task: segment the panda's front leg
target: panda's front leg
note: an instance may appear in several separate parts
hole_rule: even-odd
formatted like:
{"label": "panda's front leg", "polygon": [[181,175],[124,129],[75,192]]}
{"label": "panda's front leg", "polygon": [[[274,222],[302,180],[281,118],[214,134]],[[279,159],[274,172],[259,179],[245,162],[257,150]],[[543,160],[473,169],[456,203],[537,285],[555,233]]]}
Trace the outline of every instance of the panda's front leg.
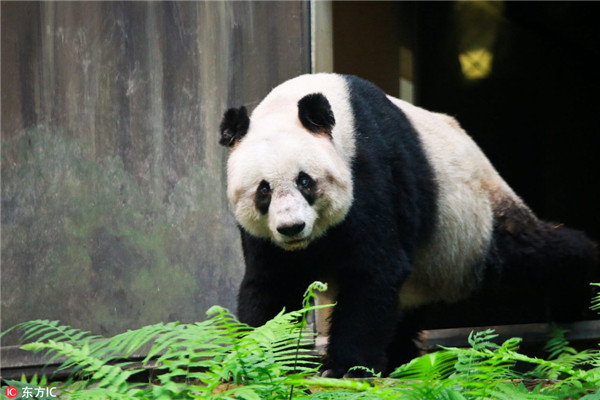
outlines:
{"label": "panda's front leg", "polygon": [[243,280],[241,284],[238,296],[238,310],[237,314],[240,321],[254,327],[259,327],[274,317],[285,308],[288,312],[300,309],[302,305],[302,295],[306,289],[305,280],[294,279],[277,272],[273,271],[269,274],[263,269],[247,266],[246,272]]}
{"label": "panda's front leg", "polygon": [[385,371],[387,366],[386,353],[401,317],[398,306],[398,295],[400,287],[409,270],[408,264],[404,267],[388,265],[387,269],[382,265],[376,266],[372,264],[370,269],[356,269],[340,274],[339,289],[336,305],[332,314],[328,349],[322,375],[328,377],[363,377],[370,374],[362,369],[348,370],[359,365],[378,372]]}
{"label": "panda's front leg", "polygon": [[285,308],[288,312],[300,309],[302,305],[302,297],[309,283],[313,281],[303,273],[305,269],[294,267],[295,263],[288,254],[265,241],[253,237],[242,230],[242,242],[246,267],[244,277],[241,283],[238,296],[238,307],[237,314],[240,321],[254,327],[259,327],[274,317]]}

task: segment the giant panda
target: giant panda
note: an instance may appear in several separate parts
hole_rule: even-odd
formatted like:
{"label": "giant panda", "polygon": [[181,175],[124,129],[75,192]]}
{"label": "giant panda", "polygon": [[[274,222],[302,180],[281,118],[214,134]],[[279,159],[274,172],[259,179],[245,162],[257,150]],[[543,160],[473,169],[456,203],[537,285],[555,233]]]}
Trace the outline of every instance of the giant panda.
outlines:
{"label": "giant panda", "polygon": [[500,176],[480,149],[453,117],[425,110],[385,94],[375,85],[358,77],[334,74],[306,74],[285,82],[273,89],[249,115],[245,107],[227,109],[220,125],[220,144],[230,148],[227,165],[227,195],[240,229],[246,268],[237,300],[239,320],[254,326],[261,325],[283,309],[298,309],[306,286],[317,279],[328,282],[336,302],[330,321],[329,342],[322,375],[333,377],[364,375],[365,369],[350,369],[359,365],[386,373],[417,354],[412,339],[418,326],[407,320],[430,304],[455,304],[466,300],[486,284],[486,278],[500,271],[567,266],[575,276],[595,267],[596,247],[583,233],[540,221]]}

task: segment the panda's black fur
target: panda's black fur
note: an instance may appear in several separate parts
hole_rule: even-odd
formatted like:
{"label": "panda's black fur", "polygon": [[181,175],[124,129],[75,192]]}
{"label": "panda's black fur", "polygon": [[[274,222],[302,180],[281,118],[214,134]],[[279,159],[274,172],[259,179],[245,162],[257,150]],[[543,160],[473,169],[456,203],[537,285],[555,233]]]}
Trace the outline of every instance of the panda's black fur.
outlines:
{"label": "panda's black fur", "polygon": [[[495,204],[493,233],[487,249],[473,269],[478,287],[469,298],[447,305],[438,302],[404,311],[398,305],[398,293],[412,271],[416,253],[421,245],[432,238],[438,212],[438,181],[417,131],[404,112],[373,84],[353,76],[344,76],[353,118],[355,149],[352,160],[353,201],[344,219],[303,249],[289,252],[268,239],[251,234],[240,225],[246,272],[239,291],[238,312],[240,320],[254,326],[261,325],[283,309],[299,309],[304,291],[313,280],[333,278],[338,292],[331,320],[330,337],[324,369],[326,376],[343,376],[351,367],[360,365],[386,372],[415,356],[417,352],[412,340],[424,324],[435,324],[446,319],[448,324],[470,324],[478,317],[493,324],[506,313],[519,314],[514,309],[528,300],[527,294],[536,292],[551,299],[554,292],[561,291],[554,305],[585,306],[564,297],[587,298],[573,295],[579,291],[586,291],[596,267],[596,246],[580,232],[550,225],[538,219],[526,209],[509,202]],[[327,97],[319,93],[309,93],[298,100],[298,119],[308,135],[330,136],[339,116],[332,112]],[[226,112],[221,124],[222,144],[236,149],[252,125],[243,109]],[[263,204],[261,214],[267,214],[269,205]],[[349,376],[363,374],[362,370],[353,370]],[[563,279],[566,273],[573,273],[573,279]]]}

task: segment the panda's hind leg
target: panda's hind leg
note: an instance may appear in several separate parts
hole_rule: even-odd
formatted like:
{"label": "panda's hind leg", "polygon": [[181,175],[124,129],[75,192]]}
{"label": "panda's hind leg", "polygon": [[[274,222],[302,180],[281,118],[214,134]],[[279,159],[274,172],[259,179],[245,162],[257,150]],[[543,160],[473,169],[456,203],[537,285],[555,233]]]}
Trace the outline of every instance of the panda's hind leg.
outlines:
{"label": "panda's hind leg", "polygon": [[[586,319],[590,317],[589,306],[592,295],[592,289],[589,284],[598,280],[599,276],[597,246],[582,232],[562,226],[538,220],[532,226],[515,228],[509,224],[497,226],[494,233],[494,239],[500,259],[502,280],[498,283],[506,291],[522,288],[522,292],[527,294],[528,301],[525,303],[529,308],[536,307],[539,314],[543,313],[547,320],[558,322],[570,320]],[[534,298],[538,305],[534,307]]]}
{"label": "panda's hind leg", "polygon": [[422,354],[417,344],[420,330],[417,326],[416,312],[403,313],[396,327],[393,337],[386,351],[387,359],[387,364],[385,370],[383,371],[385,376],[389,375],[398,367],[409,362]]}

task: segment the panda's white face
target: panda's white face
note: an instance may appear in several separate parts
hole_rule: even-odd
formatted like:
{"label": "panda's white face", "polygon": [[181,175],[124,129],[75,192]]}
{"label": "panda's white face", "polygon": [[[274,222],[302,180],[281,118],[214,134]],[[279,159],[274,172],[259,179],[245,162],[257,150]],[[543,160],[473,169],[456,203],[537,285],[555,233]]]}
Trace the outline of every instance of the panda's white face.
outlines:
{"label": "panda's white face", "polygon": [[355,147],[354,122],[347,84],[343,77],[332,74],[303,75],[285,82],[272,90],[255,109],[249,119],[245,107],[228,109],[220,125],[221,136],[220,143],[231,150],[228,162],[228,196],[238,223],[252,235],[268,239],[285,250],[299,250],[307,247],[315,239],[326,233],[329,228],[344,220],[353,201],[353,186],[351,168]]}
{"label": "panda's white face", "polygon": [[299,250],[305,248],[315,239],[321,236],[331,227],[342,221],[346,215],[352,202],[352,180],[349,165],[338,155],[331,139],[325,135],[314,134],[306,130],[299,121],[285,113],[268,115],[251,121],[248,133],[244,139],[233,148],[228,161],[228,196],[237,220],[251,235],[268,239],[285,250]]}

